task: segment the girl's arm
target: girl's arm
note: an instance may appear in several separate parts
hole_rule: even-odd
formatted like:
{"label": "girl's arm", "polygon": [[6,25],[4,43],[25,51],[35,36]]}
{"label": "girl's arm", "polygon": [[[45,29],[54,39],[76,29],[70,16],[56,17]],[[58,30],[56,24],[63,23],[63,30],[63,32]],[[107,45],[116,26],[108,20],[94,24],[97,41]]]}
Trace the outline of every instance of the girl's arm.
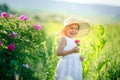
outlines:
{"label": "girl's arm", "polygon": [[73,48],[70,50],[64,50],[64,46],[65,47],[67,42],[65,37],[61,37],[61,38],[58,45],[57,52],[57,56],[63,56],[73,53],[79,52],[79,48],[77,46]]}

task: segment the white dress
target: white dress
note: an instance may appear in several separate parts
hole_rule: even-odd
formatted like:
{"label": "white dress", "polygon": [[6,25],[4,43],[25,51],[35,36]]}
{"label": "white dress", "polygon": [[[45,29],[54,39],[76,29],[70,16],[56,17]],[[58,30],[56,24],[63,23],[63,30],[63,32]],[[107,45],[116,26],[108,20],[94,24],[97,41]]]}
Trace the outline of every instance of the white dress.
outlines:
{"label": "white dress", "polygon": [[[81,62],[79,53],[74,53],[64,56],[62,56],[60,60],[58,62],[56,69],[54,80],[82,80],[82,62]],[[65,46],[64,50],[69,50],[78,45],[74,42],[74,39],[67,37],[65,37],[67,41],[67,45]]]}

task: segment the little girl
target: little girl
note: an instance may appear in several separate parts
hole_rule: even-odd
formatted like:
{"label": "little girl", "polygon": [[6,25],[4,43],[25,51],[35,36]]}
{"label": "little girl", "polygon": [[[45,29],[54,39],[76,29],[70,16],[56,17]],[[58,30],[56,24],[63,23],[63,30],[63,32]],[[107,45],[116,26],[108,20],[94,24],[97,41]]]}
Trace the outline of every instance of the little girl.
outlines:
{"label": "little girl", "polygon": [[80,58],[79,53],[79,49],[76,43],[75,42],[74,37],[77,36],[82,36],[86,35],[89,31],[89,26],[90,28],[89,24],[83,21],[78,20],[74,18],[70,18],[72,17],[68,18],[64,21],[64,27],[62,31],[62,36],[61,36],[57,50],[57,56],[62,56],[57,65],[55,75],[54,80],[82,80],[82,61],[81,63],[82,58]]}

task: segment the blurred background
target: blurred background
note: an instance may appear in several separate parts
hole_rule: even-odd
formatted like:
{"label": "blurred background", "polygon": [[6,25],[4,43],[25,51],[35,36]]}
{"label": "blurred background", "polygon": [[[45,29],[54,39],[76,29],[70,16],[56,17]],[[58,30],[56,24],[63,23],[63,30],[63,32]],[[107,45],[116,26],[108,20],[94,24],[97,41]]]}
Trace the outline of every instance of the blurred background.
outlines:
{"label": "blurred background", "polygon": [[[33,43],[36,42],[35,44],[31,44],[32,48],[31,46],[27,53],[23,48],[24,52],[29,55],[34,56],[34,58],[28,58],[27,54],[22,56],[26,56],[25,58],[25,62],[29,64],[30,68],[29,68],[31,72],[32,70],[33,75],[29,74],[26,73],[18,70],[18,74],[17,75],[17,70],[7,74],[7,70],[5,70],[6,72],[6,76],[3,76],[4,71],[0,70],[1,71],[0,78],[2,80],[8,80],[4,77],[8,76],[10,80],[13,80],[13,74],[15,75],[15,79],[18,80],[17,76],[21,80],[32,80],[27,76],[31,76],[34,80],[53,80],[54,78],[54,74],[57,63],[59,59],[56,55],[56,50],[59,37],[60,36],[55,33],[62,29],[63,25],[64,19],[71,16],[74,17],[87,21],[91,25],[90,32],[87,36],[78,38],[76,38],[81,40],[80,45],[81,43],[80,50],[80,55],[84,55],[85,59],[83,63],[83,80],[120,80],[120,36],[119,38],[120,32],[120,0],[102,0],[104,1],[96,0],[0,0],[0,13],[2,12],[6,12],[9,14],[21,15],[20,14],[28,16],[28,20],[32,22],[30,23],[26,24],[25,22],[26,26],[31,25],[34,23],[40,24],[43,28],[43,34],[39,33],[41,35],[37,35],[34,39],[33,37]],[[3,24],[2,19],[0,19],[1,21],[1,29],[0,31],[5,30],[2,26],[8,24]],[[0,40],[4,40],[1,34],[0,35]],[[8,28],[13,31],[16,29],[12,28]],[[22,22],[15,22],[16,25]],[[29,33],[26,33],[25,37],[29,35]],[[33,34],[35,33],[31,33],[32,36],[36,36]],[[16,66],[19,63],[15,62]],[[29,30],[32,32],[32,29],[27,29]],[[32,40],[30,37],[28,41]],[[6,27],[6,33],[8,30]],[[33,61],[35,57],[36,61]],[[17,31],[21,32],[22,35],[22,31]],[[2,52],[2,48],[0,51]],[[16,67],[20,67],[20,64],[19,66]],[[24,76],[22,75],[27,74]]]}
{"label": "blurred background", "polygon": [[[1,7],[3,4],[3,8],[4,10],[6,4],[6,11],[11,11],[20,13],[25,14],[29,16],[31,17],[29,18],[35,17],[33,18],[40,19],[51,18],[52,21],[53,19],[53,17],[56,21],[60,21],[62,25],[65,18],[70,16],[77,17],[84,20],[88,21],[91,24],[110,24],[119,23],[120,19],[120,1],[118,0],[107,0],[103,1],[95,0],[63,0],[34,0],[36,1],[30,0],[22,0],[18,1],[14,0],[2,0],[0,1]],[[55,28],[57,27],[55,26],[54,26]],[[1,8],[2,10],[2,7]]]}

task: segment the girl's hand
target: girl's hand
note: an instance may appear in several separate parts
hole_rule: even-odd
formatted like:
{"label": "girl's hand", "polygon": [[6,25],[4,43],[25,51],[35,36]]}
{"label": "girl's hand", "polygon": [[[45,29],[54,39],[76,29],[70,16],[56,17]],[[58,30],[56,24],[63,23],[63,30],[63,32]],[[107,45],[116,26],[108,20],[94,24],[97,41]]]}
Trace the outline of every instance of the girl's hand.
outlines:
{"label": "girl's hand", "polygon": [[72,48],[71,52],[72,50],[72,53],[79,53],[79,49],[77,45],[76,47]]}
{"label": "girl's hand", "polygon": [[83,62],[84,61],[84,57],[82,56],[80,56],[80,60]]}

